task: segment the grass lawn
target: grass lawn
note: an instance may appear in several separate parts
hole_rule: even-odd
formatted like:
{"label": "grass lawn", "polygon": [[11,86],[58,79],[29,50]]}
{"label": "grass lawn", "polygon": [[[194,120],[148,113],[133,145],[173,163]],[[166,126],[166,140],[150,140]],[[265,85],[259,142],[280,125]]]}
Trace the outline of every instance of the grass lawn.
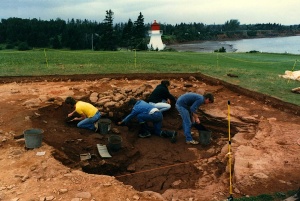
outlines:
{"label": "grass lawn", "polygon": [[[93,74],[122,73],[126,74],[135,73],[200,73],[214,77],[239,86],[272,96],[287,102],[300,105],[300,95],[291,92],[291,89],[299,87],[300,82],[281,78],[278,76],[284,74],[286,70],[300,70],[300,55],[280,54],[254,53],[206,53],[184,52],[126,51],[118,51],[114,52],[104,51],[77,51],[42,49],[37,49],[29,51],[0,50],[0,76],[29,76],[52,75],[59,74],[63,75],[76,74]],[[226,74],[232,74],[239,77],[230,77]]]}

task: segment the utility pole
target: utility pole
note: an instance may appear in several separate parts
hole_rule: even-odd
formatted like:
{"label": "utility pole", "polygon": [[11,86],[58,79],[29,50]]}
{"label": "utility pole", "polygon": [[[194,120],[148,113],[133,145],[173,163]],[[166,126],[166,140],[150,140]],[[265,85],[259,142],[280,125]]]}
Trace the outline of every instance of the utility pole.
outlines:
{"label": "utility pole", "polygon": [[92,52],[94,50],[93,45],[93,32],[91,38],[92,48]]}

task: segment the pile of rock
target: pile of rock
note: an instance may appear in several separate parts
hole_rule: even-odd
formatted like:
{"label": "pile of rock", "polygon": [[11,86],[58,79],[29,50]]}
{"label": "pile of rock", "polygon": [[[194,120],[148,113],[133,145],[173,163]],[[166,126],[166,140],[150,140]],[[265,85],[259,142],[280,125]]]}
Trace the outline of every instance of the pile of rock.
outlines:
{"label": "pile of rock", "polygon": [[132,98],[140,99],[145,100],[147,99],[153,89],[152,85],[146,84],[141,85],[136,88],[129,87],[127,88],[122,88],[116,87],[111,90],[107,91],[103,93],[94,92],[92,93],[91,94],[89,98],[92,104],[99,108],[99,109],[104,117],[106,115],[112,118],[118,118],[124,116],[125,113],[129,112],[127,106],[128,101]]}

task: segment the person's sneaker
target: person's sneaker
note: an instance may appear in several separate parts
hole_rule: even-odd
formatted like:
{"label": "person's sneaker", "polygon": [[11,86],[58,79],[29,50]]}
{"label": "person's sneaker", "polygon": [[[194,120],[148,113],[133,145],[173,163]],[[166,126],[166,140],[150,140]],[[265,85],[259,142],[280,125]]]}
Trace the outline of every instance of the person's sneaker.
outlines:
{"label": "person's sneaker", "polygon": [[192,141],[186,141],[186,144],[191,144],[195,145],[199,144],[199,142],[194,140],[190,140]]}
{"label": "person's sneaker", "polygon": [[140,133],[139,136],[141,138],[146,138],[151,136],[151,133],[149,132],[143,132],[145,133]]}
{"label": "person's sneaker", "polygon": [[94,123],[95,128],[95,132],[99,131],[98,130],[99,124],[98,126],[98,121]]}

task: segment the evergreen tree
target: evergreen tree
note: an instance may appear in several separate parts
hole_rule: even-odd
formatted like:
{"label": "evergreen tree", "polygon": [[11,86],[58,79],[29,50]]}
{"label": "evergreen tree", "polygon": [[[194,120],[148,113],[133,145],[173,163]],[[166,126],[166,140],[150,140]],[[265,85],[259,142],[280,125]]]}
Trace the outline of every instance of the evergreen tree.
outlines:
{"label": "evergreen tree", "polygon": [[123,29],[122,36],[121,45],[129,49],[132,49],[132,44],[133,46],[132,42],[134,37],[133,33],[133,29],[134,27],[133,23],[130,18],[126,24],[125,24]]}
{"label": "evergreen tree", "polygon": [[104,50],[116,50],[115,36],[113,28],[113,17],[114,13],[110,10],[108,10],[107,12],[106,10],[106,15],[104,20],[103,27],[104,28],[103,33],[101,37],[101,39],[100,48]]}
{"label": "evergreen tree", "polygon": [[240,26],[240,22],[237,20],[233,19],[229,21],[226,21],[224,27],[225,31],[236,31],[239,27]]}
{"label": "evergreen tree", "polygon": [[140,12],[138,17],[136,21],[134,23],[134,37],[137,39],[141,39],[145,37],[146,29],[144,23],[144,18],[141,12]]}
{"label": "evergreen tree", "polygon": [[144,23],[144,18],[141,12],[140,12],[138,17],[136,21],[134,23],[134,34],[133,32],[134,38],[135,40],[134,45],[136,49],[145,50],[147,46],[146,40],[145,39],[146,33],[146,29]]}
{"label": "evergreen tree", "polygon": [[52,48],[57,49],[61,49],[62,47],[60,39],[60,37],[56,35],[55,37],[50,40],[50,42],[52,46]]}
{"label": "evergreen tree", "polygon": [[[93,22],[86,20],[68,20],[67,22],[58,18],[55,20],[46,21],[34,18],[30,19],[13,18],[1,19],[0,24],[0,42],[3,47],[10,48],[18,47],[20,43],[25,42],[21,45],[21,49],[27,45],[30,47],[44,47],[61,48],[61,47],[79,50],[80,49],[91,49],[91,47],[96,50],[116,50],[118,45],[132,49],[137,49],[142,50],[146,49],[149,42],[146,32],[150,26],[150,23],[145,26],[143,14],[140,12],[137,19],[134,23],[129,19],[125,24],[121,23],[113,24],[113,18],[114,14],[110,9],[106,14],[105,18],[102,23]],[[224,33],[229,37],[241,38],[245,37],[245,33],[247,33],[246,37],[256,37],[260,35],[267,37],[271,36],[296,35],[300,33],[300,25],[295,25],[285,26],[280,24],[272,23],[248,25],[240,25],[239,20],[231,20],[221,24],[204,25],[203,23],[183,23],[174,25],[161,25],[161,28],[164,32],[162,40],[168,43],[198,40],[217,40],[219,35],[224,35]]]}

